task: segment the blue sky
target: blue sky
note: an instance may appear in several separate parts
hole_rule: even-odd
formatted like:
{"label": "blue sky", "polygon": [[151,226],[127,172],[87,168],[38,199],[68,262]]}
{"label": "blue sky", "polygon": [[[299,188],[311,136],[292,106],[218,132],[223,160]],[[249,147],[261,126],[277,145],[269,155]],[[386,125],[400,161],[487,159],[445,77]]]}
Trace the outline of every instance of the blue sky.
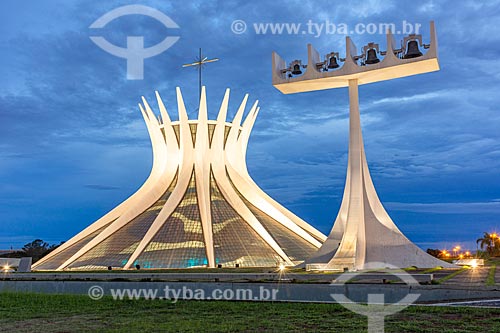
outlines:
{"label": "blue sky", "polygon": [[[201,46],[208,57],[220,57],[220,61],[206,68],[204,81],[209,99],[209,115],[214,118],[226,87],[232,88],[230,117],[245,93],[260,101],[261,111],[249,144],[248,159],[250,173],[262,188],[281,203],[325,233],[329,232],[340,204],[347,165],[348,105],[347,89],[340,89],[291,95],[283,95],[271,85],[271,52],[276,51],[287,60],[306,59],[306,45],[311,42],[322,55],[337,49],[344,55],[344,34],[261,35],[252,30],[252,23],[300,23],[329,21],[353,26],[358,23],[395,23],[397,27],[403,20],[421,24],[424,41],[428,38],[428,21],[435,20],[438,33],[441,71],[433,73],[373,84],[360,87],[360,103],[367,158],[378,193],[394,221],[409,238],[422,247],[451,247],[456,244],[475,250],[475,240],[485,231],[500,230],[500,114],[498,105],[500,86],[500,1],[364,1],[333,3],[319,6],[313,1],[238,2],[234,1],[70,1],[4,0],[0,5],[0,183],[0,248],[18,247],[38,237],[52,243],[68,239],[126,198],[140,186],[150,171],[152,156],[148,134],[137,106],[142,94],[151,101],[159,89],[168,109],[176,110],[174,87],[181,86],[192,118],[196,116],[197,76],[195,70],[180,68],[181,64],[192,61]],[[126,80],[126,62],[103,51],[88,38],[92,35],[101,35],[116,45],[125,46],[126,36],[145,36],[146,46],[155,45],[168,35],[180,36],[180,40],[164,53],[145,60],[144,80]],[[180,29],[168,29],[153,19],[140,16],[127,16],[114,21],[96,34],[87,27],[109,10],[127,4],[142,4],[161,10],[179,25]],[[358,48],[373,40],[385,46],[384,35],[351,34]],[[234,34],[230,24],[237,19],[244,20],[249,28],[244,34]]]}

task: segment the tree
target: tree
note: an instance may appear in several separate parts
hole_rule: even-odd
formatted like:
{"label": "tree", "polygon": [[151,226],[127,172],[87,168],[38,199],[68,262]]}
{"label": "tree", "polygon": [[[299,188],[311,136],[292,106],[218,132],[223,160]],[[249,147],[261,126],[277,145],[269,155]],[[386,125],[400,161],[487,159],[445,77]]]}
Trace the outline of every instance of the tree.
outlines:
{"label": "tree", "polygon": [[440,257],[442,251],[438,249],[431,249],[429,248],[425,251],[429,254],[435,257]]}
{"label": "tree", "polygon": [[22,250],[27,257],[32,257],[33,261],[37,260],[43,256],[49,249],[50,245],[42,240],[41,239],[37,239],[29,243],[25,244],[22,249]]}
{"label": "tree", "polygon": [[22,252],[23,256],[32,257],[33,262],[35,262],[49,253],[59,246],[65,242],[62,242],[56,246],[56,244],[50,245],[46,242],[40,239],[36,239],[30,243],[23,245]]}
{"label": "tree", "polygon": [[20,251],[13,252],[2,255],[2,257],[9,258],[13,258],[32,257],[33,263],[37,261],[48,254],[55,249],[64,243],[64,240],[59,244],[54,244],[50,245],[46,242],[40,239],[37,239],[33,241],[24,245]]}
{"label": "tree", "polygon": [[500,240],[497,234],[496,233],[490,234],[488,232],[484,232],[483,237],[479,238],[476,242],[482,250],[486,250],[489,255],[492,256],[496,254],[500,251]]}

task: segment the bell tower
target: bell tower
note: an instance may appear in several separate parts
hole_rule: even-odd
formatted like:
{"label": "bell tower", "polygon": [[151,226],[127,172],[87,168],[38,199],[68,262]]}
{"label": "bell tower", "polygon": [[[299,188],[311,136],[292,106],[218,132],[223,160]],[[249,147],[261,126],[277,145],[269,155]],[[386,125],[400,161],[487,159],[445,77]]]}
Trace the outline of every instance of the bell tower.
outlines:
{"label": "bell tower", "polygon": [[[451,265],[427,254],[409,240],[397,227],[384,208],[378,196],[371,178],[365,154],[360,120],[358,86],[365,84],[435,71],[439,70],[436,33],[434,23],[430,23],[430,44],[422,44],[422,35],[410,35],[404,38],[400,46],[396,45],[391,31],[387,32],[387,51],[380,51],[378,44],[370,43],[362,48],[362,53],[358,55],[356,47],[350,38],[346,37],[346,57],[338,60],[345,62],[340,68],[330,71],[329,53],[324,62],[320,61],[319,54],[309,43],[308,48],[308,65],[302,66],[308,70],[301,76],[293,76],[293,68],[287,68],[284,60],[273,52],[273,85],[284,94],[348,87],[350,104],[349,113],[349,149],[346,182],[341,206],[328,238],[314,256],[306,261],[306,268],[312,270],[353,270],[377,268],[385,268],[385,265],[403,268],[412,266],[423,267],[448,266]],[[424,55],[420,50],[419,46],[428,50]],[[385,56],[381,61],[378,56]]]}

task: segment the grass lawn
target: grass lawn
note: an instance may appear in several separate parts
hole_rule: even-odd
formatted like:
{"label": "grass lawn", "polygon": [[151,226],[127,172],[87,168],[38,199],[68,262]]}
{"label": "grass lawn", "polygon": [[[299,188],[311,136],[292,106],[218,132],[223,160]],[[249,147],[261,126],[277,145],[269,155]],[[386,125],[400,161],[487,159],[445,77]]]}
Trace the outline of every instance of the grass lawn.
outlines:
{"label": "grass lawn", "polygon": [[[355,314],[338,305],[330,304],[295,303],[275,303],[204,301],[180,301],[174,304],[167,301],[115,301],[110,298],[94,301],[86,296],[62,295],[21,294],[1,293],[0,298],[0,331],[5,332],[169,332],[303,332],[366,332],[367,323],[366,318]],[[500,309],[425,307],[411,307],[398,314],[386,318],[386,332],[500,332]]]}

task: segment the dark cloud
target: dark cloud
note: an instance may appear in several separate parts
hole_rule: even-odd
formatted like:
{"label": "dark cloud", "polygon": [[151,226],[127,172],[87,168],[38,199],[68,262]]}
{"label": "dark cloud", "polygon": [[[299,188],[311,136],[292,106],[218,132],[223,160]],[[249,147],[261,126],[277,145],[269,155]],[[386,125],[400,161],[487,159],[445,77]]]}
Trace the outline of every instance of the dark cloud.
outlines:
{"label": "dark cloud", "polygon": [[83,185],[87,188],[97,190],[109,191],[110,190],[117,190],[121,188],[119,187],[106,185],[90,184],[85,184],[87,185]]}

